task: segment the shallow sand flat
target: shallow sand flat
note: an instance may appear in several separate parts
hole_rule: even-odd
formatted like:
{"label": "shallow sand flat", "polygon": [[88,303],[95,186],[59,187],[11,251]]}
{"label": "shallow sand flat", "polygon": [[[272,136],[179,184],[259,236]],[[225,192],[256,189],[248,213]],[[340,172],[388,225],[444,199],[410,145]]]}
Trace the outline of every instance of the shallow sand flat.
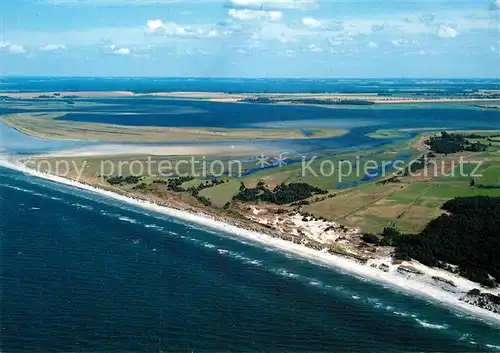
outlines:
{"label": "shallow sand flat", "polygon": [[341,129],[311,129],[313,136],[305,136],[298,128],[283,129],[257,128],[237,128],[229,129],[225,128],[217,129],[209,127],[189,127],[145,126],[119,125],[102,123],[82,122],[61,120],[56,118],[63,116],[65,112],[36,113],[21,113],[0,116],[0,120],[8,126],[28,135],[48,139],[71,140],[85,140],[119,142],[155,142],[164,143],[168,142],[217,141],[267,140],[286,139],[301,139],[335,137],[347,134],[349,130]]}
{"label": "shallow sand flat", "polygon": [[380,100],[376,99],[371,99],[378,103],[436,103],[457,102],[482,102],[495,101],[490,98],[438,98],[420,99],[410,98],[408,99],[399,97],[395,97],[391,99],[380,98]]}
{"label": "shallow sand flat", "polygon": [[[209,100],[215,102],[237,102],[242,99],[254,97],[264,97],[276,99],[275,104],[280,104],[279,99],[322,99],[326,100],[331,99],[353,99],[368,100],[377,103],[432,103],[455,102],[476,102],[499,101],[499,100],[486,97],[482,98],[464,98],[442,97],[422,98],[389,96],[379,96],[375,93],[355,93],[351,94],[347,93],[284,93],[277,92],[273,93],[236,93],[214,92],[191,91],[185,92],[180,91],[166,92],[137,93],[130,91],[51,91],[49,92],[0,92],[0,95],[12,98],[24,98],[29,99],[36,98],[42,95],[49,95],[60,94],[61,97],[68,96],[96,98],[112,97],[149,96],[154,96],[172,98],[197,99]],[[287,104],[294,104],[293,101]]]}
{"label": "shallow sand flat", "polygon": [[238,93],[210,92],[192,92],[155,92],[150,95],[174,98],[197,99],[204,99],[215,102],[238,102],[242,99],[256,97],[263,97],[276,99],[275,104],[296,104],[293,102],[280,102],[280,100],[299,99],[317,99],[321,100],[352,99],[367,100],[382,104],[383,103],[432,103],[455,102],[477,102],[496,101],[488,97],[482,98],[454,98],[442,97],[422,98],[389,96],[379,96],[375,93],[308,93],[248,93],[244,94]]}
{"label": "shallow sand flat", "polygon": [[90,156],[109,156],[124,155],[145,156],[149,155],[156,156],[250,156],[259,155],[263,153],[268,154],[275,154],[279,151],[269,148],[265,148],[249,146],[227,145],[161,145],[138,145],[116,144],[99,145],[51,152],[42,156],[45,157],[67,157]]}
{"label": "shallow sand flat", "polygon": [[219,92],[211,92],[191,91],[188,92],[162,92],[148,93],[145,95],[149,95],[165,97],[183,98],[200,99],[202,98],[206,99],[210,98],[215,99],[232,99],[236,100],[244,98],[250,94],[238,94]]}
{"label": "shallow sand flat", "polygon": [[23,98],[28,99],[37,98],[43,95],[48,95],[52,96],[55,94],[60,94],[61,99],[66,96],[85,97],[91,97],[95,98],[104,97],[110,97],[133,96],[135,92],[127,91],[51,91],[49,92],[0,92],[0,96],[5,96],[11,98]]}

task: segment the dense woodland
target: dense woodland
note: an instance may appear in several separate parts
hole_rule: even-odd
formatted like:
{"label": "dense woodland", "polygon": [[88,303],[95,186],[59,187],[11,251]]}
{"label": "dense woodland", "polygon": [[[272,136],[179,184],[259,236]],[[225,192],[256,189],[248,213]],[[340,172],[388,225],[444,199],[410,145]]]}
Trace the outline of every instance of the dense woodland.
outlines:
{"label": "dense woodland", "polygon": [[500,281],[500,197],[476,196],[478,197],[456,198],[445,203],[442,208],[447,212],[429,223],[420,235],[402,235],[392,227],[385,228],[381,242],[384,245],[392,245],[396,247],[396,258],[406,260],[415,259],[426,265],[452,269],[449,264],[458,266],[458,271],[462,276],[488,287],[495,287]]}
{"label": "dense woodland", "polygon": [[451,133],[451,134],[443,131],[440,136],[432,136],[425,142],[430,148],[433,151],[437,153],[447,154],[461,152],[465,151],[476,152],[481,152],[486,151],[488,145],[478,142],[472,143],[466,138],[484,138],[484,136],[473,134],[467,135]]}
{"label": "dense woodland", "polygon": [[129,176],[125,177],[121,176],[115,176],[111,177],[105,177],[105,179],[109,184],[114,185],[130,184],[134,184],[138,183],[141,179],[141,177],[135,176]]}
{"label": "dense woodland", "polygon": [[272,203],[280,205],[287,204],[306,199],[312,196],[322,194],[327,194],[328,190],[321,189],[306,183],[299,183],[281,184],[277,186],[272,190],[269,189],[260,181],[255,188],[247,188],[242,182],[239,191],[239,193],[232,199],[243,202],[256,202],[260,201]]}

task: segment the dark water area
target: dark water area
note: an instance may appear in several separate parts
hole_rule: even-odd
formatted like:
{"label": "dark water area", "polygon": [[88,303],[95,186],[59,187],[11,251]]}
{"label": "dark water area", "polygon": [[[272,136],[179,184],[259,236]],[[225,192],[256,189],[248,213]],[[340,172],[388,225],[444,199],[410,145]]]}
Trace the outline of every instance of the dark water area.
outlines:
{"label": "dark water area", "polygon": [[8,108],[0,107],[0,115],[14,114],[26,112],[26,110],[24,109]]}
{"label": "dark water area", "polygon": [[496,79],[409,79],[401,78],[379,79],[311,79],[297,78],[293,79],[269,78],[264,79],[254,78],[166,78],[112,77],[108,78],[76,77],[1,77],[0,81],[0,91],[31,91],[35,92],[54,91],[108,91],[127,90],[142,93],[164,91],[195,91],[241,93],[250,92],[287,92],[294,93],[309,92],[313,93],[320,92],[370,93],[375,92],[391,94],[397,92],[413,92],[417,86],[420,92],[463,92],[467,90],[484,89],[496,90],[500,89],[500,80]]}
{"label": "dark water area", "polygon": [[0,168],[0,198],[2,209],[0,216],[1,302],[1,335],[0,348],[2,352],[95,351],[118,352],[126,351],[273,352],[437,352],[494,352],[500,350],[500,327],[425,300],[268,248],[234,236],[108,199],[89,192],[80,191]]}
{"label": "dark water area", "polygon": [[[328,109],[319,107],[299,106],[283,106],[259,104],[238,104],[197,101],[134,98],[122,100],[104,100],[104,102],[116,104],[121,101],[122,109],[149,109],[149,113],[126,115],[103,112],[70,112],[59,118],[59,120],[139,126],[199,127],[208,126],[218,128],[242,128],[257,127],[270,128],[285,127],[298,130],[318,128],[339,129],[348,129],[349,133],[340,137],[326,138],[315,138],[310,135],[308,139],[281,140],[274,143],[286,149],[290,149],[295,152],[316,151],[335,148],[374,148],[399,139],[374,139],[365,135],[380,129],[416,128],[483,129],[500,129],[500,111],[463,108],[431,108],[425,107],[408,109],[389,107]],[[189,110],[181,114],[159,113],[168,109],[172,107],[178,111],[181,106]],[[413,137],[418,132],[410,132],[407,137]],[[196,110],[195,114],[189,111]]]}
{"label": "dark water area", "polygon": [[[120,104],[121,106],[100,107],[92,108],[88,111],[70,112],[57,119],[73,121],[116,124],[130,126],[163,126],[178,127],[182,126],[193,127],[205,126],[227,128],[247,127],[251,126],[280,127],[288,126],[299,128],[307,127],[342,128],[373,126],[384,128],[403,128],[438,127],[467,128],[490,128],[500,127],[500,112],[493,110],[450,108],[431,108],[425,107],[414,109],[378,106],[374,108],[339,108],[333,109],[305,106],[288,106],[257,104],[244,104],[162,99],[133,98],[114,100],[94,100],[98,102]],[[173,114],[168,112],[169,108],[179,112],[179,107],[185,107],[187,112]],[[121,110],[136,113],[131,115],[115,114]],[[135,109],[143,110],[142,114]],[[109,114],[106,110],[114,112]],[[195,110],[194,114],[189,112]]]}

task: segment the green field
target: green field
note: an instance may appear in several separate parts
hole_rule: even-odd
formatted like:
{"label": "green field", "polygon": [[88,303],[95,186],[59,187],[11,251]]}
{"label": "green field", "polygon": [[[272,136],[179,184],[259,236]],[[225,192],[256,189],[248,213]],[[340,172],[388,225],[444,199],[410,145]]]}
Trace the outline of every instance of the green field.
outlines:
{"label": "green field", "polygon": [[212,204],[216,207],[223,207],[227,202],[231,202],[232,198],[238,193],[240,185],[240,181],[236,180],[232,180],[226,183],[202,190],[199,195],[207,197],[212,201]]}
{"label": "green field", "polygon": [[481,172],[482,176],[478,178],[476,184],[479,185],[490,187],[498,187],[500,191],[500,165],[491,165]]}

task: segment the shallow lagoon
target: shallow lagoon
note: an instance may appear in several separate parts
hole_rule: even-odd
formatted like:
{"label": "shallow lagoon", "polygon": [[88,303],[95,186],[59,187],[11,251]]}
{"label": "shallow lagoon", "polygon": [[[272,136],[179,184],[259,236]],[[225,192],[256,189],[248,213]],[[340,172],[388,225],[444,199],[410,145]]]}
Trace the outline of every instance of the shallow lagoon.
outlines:
{"label": "shallow lagoon", "polygon": [[[327,149],[368,149],[416,135],[416,132],[409,133],[407,137],[378,139],[365,136],[379,129],[416,128],[436,128],[446,127],[452,129],[500,129],[500,111],[480,109],[465,105],[447,103],[394,105],[390,104],[383,104],[367,107],[337,107],[333,108],[302,106],[290,106],[258,104],[225,103],[193,100],[171,99],[148,97],[134,97],[130,98],[77,99],[75,105],[70,105],[65,109],[57,109],[44,104],[43,100],[38,103],[41,111],[67,111],[59,120],[139,126],[203,127],[236,128],[251,127],[304,129],[321,127],[333,129],[350,129],[349,134],[340,137],[316,139],[313,135],[310,139],[295,140],[263,141],[257,142],[271,144],[285,150],[296,152],[321,151]],[[32,112],[37,111],[32,109],[16,109],[16,112]],[[10,100],[11,104],[16,100]]]}
{"label": "shallow lagoon", "polygon": [[[333,109],[307,106],[284,106],[260,104],[223,103],[202,101],[143,98],[130,98],[97,100],[101,103],[116,104],[120,103],[119,107],[108,107],[104,109],[113,109],[113,115],[101,108],[69,113],[58,119],[72,121],[144,126],[201,127],[199,126],[229,128],[257,127],[272,128],[295,128],[300,129],[318,127],[337,129],[350,129],[349,134],[335,138],[278,141],[277,144],[284,149],[291,149],[295,151],[315,151],[334,148],[373,148],[399,139],[374,139],[365,135],[379,129],[447,127],[451,129],[500,129],[500,111],[478,109],[470,107],[445,104],[436,104],[432,107],[426,104],[416,106],[408,105],[404,108],[387,105],[380,105],[374,108],[337,108]],[[169,110],[173,106],[178,111],[185,107],[181,114],[173,114]],[[133,112],[136,114],[126,115],[116,114],[117,110]],[[411,137],[417,133],[407,135]]]}
{"label": "shallow lagoon", "polygon": [[[282,105],[227,103],[187,100],[144,98],[136,97],[132,98],[98,99],[93,101],[100,103],[114,104],[110,106],[81,109],[77,112],[70,112],[60,119],[64,120],[144,126],[203,126],[231,128],[253,126],[263,126],[270,127],[287,125],[292,126],[318,126],[342,128],[348,128],[360,126],[375,126],[389,128],[403,128],[449,126],[455,128],[477,128],[500,127],[500,112],[475,108],[469,106],[443,103],[393,106],[389,104],[366,107],[329,108],[305,106],[286,106]],[[115,112],[134,112],[130,115],[120,115]]]}

